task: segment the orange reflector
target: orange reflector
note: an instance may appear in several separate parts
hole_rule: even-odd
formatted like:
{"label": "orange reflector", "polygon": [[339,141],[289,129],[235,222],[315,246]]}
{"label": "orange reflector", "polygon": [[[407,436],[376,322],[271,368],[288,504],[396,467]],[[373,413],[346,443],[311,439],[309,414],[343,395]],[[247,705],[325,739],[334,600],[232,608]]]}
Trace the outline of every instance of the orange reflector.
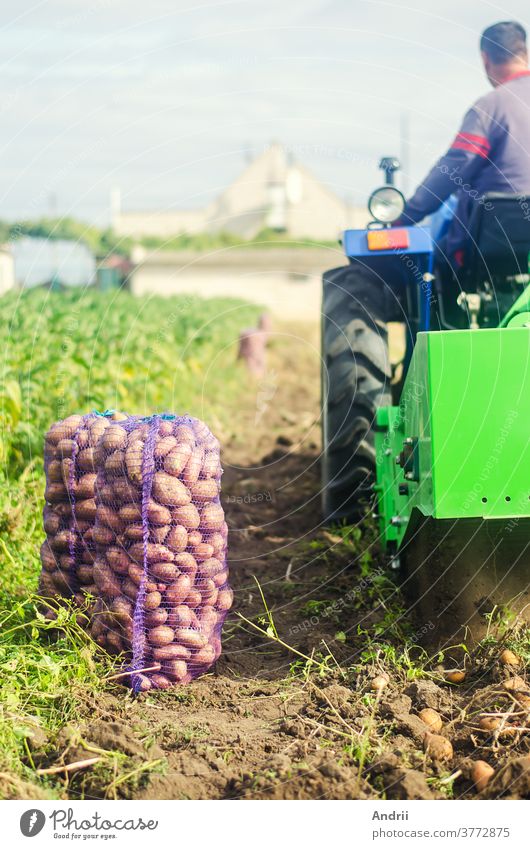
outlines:
{"label": "orange reflector", "polygon": [[409,235],[407,229],[383,229],[379,230],[370,230],[367,234],[368,250],[389,250],[407,248],[409,247]]}

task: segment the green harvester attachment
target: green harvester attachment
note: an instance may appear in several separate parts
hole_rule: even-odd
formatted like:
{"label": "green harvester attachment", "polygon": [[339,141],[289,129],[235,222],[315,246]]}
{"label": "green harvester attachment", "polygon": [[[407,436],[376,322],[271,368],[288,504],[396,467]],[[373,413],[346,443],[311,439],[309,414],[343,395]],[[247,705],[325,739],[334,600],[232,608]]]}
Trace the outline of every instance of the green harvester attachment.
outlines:
{"label": "green harvester attachment", "polygon": [[416,622],[435,632],[438,640],[447,643],[462,636],[462,628],[478,640],[487,629],[488,613],[510,611],[530,619],[530,438],[530,293],[527,289],[497,329],[419,332],[399,404],[381,408],[377,412],[376,447],[378,514],[384,545],[393,557],[393,565],[402,571],[404,589],[409,597]]}

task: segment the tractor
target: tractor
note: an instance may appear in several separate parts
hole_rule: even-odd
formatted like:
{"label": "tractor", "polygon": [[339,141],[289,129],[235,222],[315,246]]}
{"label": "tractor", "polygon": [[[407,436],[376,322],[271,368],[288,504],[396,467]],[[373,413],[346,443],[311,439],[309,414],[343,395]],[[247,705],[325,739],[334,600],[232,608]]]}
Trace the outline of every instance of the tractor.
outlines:
{"label": "tractor", "polygon": [[[367,206],[372,219],[365,230],[345,230],[342,243],[349,264],[323,274],[322,338],[323,510],[325,522],[356,522],[370,510],[378,523],[379,539],[409,603],[409,614],[420,624],[430,623],[433,639],[441,645],[466,635],[469,640],[482,639],[494,615],[518,615],[530,622],[530,278],[530,198],[490,193],[476,203],[470,222],[468,247],[458,271],[439,261],[429,226],[393,226],[403,212],[405,200],[393,182],[400,161],[386,156],[380,163],[386,183],[372,193]],[[395,338],[401,341],[401,355],[391,355]]]}

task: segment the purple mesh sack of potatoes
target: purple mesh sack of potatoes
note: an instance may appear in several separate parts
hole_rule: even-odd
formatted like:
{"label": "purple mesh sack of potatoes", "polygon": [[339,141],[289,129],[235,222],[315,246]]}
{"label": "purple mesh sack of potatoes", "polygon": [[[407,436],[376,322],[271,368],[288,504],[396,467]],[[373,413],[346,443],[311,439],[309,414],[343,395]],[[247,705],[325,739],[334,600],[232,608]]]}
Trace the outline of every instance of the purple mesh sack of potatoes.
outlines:
{"label": "purple mesh sack of potatoes", "polygon": [[219,497],[221,474],[219,443],[204,423],[188,416],[158,416],[112,424],[106,429],[99,444],[95,529],[96,545],[94,580],[98,590],[98,599],[92,621],[92,634],[96,642],[112,653],[127,652],[131,686],[135,692],[184,684],[208,670],[221,653],[221,627],[234,598],[228,583],[226,559],[227,527]]}
{"label": "purple mesh sack of potatoes", "polygon": [[[94,497],[96,475],[95,462],[97,442],[111,421],[125,419],[124,414],[109,411],[103,414],[95,412],[84,415],[72,415],[54,424],[45,436],[44,465],[46,478],[45,501],[43,521],[46,538],[40,550],[42,567],[38,588],[39,595],[49,598],[71,598],[82,605],[86,593],[95,594],[96,590],[93,580],[93,564],[95,557],[95,542],[93,535],[96,507]],[[45,612],[53,619],[56,615],[51,608]]]}

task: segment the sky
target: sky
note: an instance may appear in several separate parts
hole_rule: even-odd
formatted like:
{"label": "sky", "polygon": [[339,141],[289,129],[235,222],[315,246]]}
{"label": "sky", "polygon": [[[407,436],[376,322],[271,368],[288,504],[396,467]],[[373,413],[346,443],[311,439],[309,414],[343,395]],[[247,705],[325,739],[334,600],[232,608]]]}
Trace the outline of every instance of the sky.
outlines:
{"label": "sky", "polygon": [[249,156],[258,154],[273,140],[281,143],[333,191],[359,205],[380,181],[377,162],[382,155],[405,155],[400,185],[409,193],[451,141],[467,108],[488,89],[477,49],[481,29],[498,20],[518,19],[528,29],[529,2],[485,2],[481,0],[233,0],[206,2],[187,0],[38,0],[2,0],[0,27],[0,218],[10,220],[51,214],[70,215],[101,225],[108,223],[110,189],[119,187],[124,210],[144,210],[197,207],[219,193],[243,168]]}

